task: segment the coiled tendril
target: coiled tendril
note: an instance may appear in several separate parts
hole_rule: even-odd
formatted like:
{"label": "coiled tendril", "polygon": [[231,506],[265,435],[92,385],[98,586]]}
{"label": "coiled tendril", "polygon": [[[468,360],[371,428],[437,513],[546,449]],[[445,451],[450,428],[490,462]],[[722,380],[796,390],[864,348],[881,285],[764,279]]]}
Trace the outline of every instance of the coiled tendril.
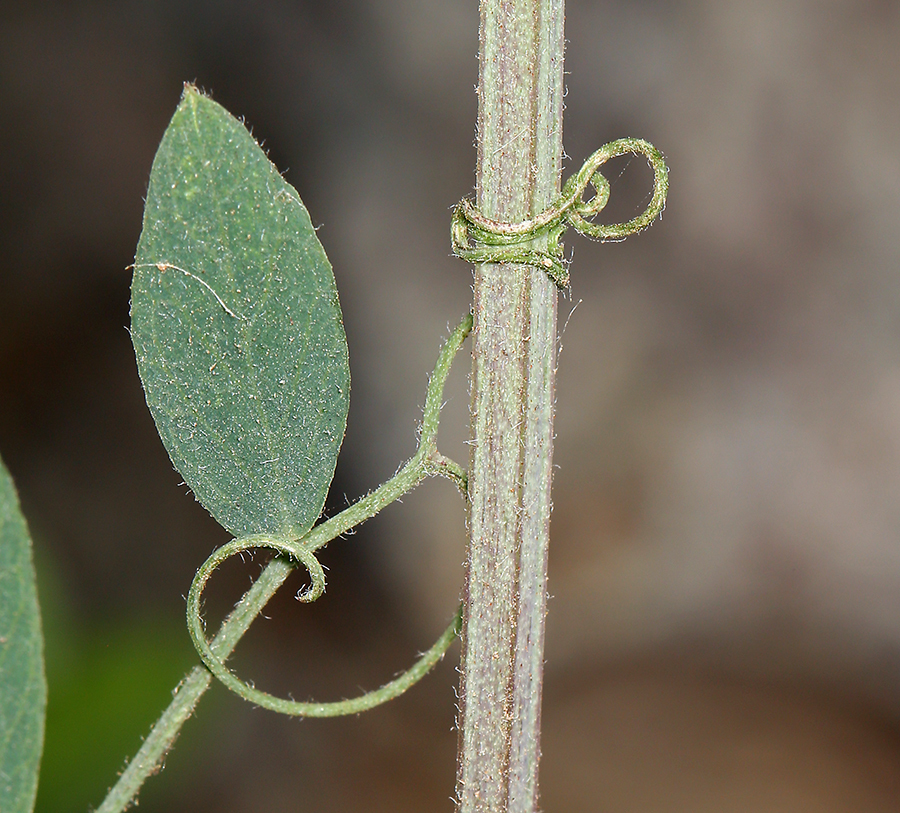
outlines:
{"label": "coiled tendril", "polygon": [[[633,138],[624,138],[606,144],[590,156],[578,172],[567,180],[560,195],[540,214],[519,223],[507,223],[493,220],[482,214],[471,200],[465,198],[455,207],[451,225],[451,237],[453,254],[472,263],[512,263],[536,266],[543,269],[560,288],[568,287],[569,277],[560,240],[569,225],[586,236],[603,241],[616,241],[647,228],[664,210],[668,185],[668,171],[662,153],[647,141]],[[622,224],[595,224],[589,219],[598,215],[607,204],[610,193],[609,181],[597,170],[611,158],[630,153],[646,155],[654,173],[654,186],[651,201],[643,213]],[[583,198],[589,184],[595,188],[595,195],[586,202]]]}
{"label": "coiled tendril", "polygon": [[218,548],[199,568],[192,583],[187,602],[187,624],[196,649],[204,664],[216,678],[234,692],[259,706],[289,715],[323,717],[352,714],[367,710],[399,695],[419,680],[441,659],[461,629],[461,609],[437,641],[409,670],[379,689],[349,700],[321,703],[296,701],[277,697],[257,689],[237,677],[224,663],[235,644],[290,570],[286,566],[282,575],[273,576],[271,585],[258,591],[251,588],[222,626],[230,630],[226,636],[221,632],[211,641],[207,639],[201,611],[203,590],[215,569],[231,556],[259,548],[273,550],[293,566],[302,565],[310,576],[310,586],[297,597],[308,604],[320,597],[325,589],[325,574],[314,553],[336,537],[372,517],[387,505],[407,493],[428,476],[441,475],[453,480],[465,497],[466,493],[466,473],[459,465],[438,452],[436,442],[444,386],[452,361],[472,327],[473,318],[470,312],[450,335],[442,349],[428,386],[417,452],[393,477],[337,515],[316,526],[299,539],[283,538],[270,535],[253,535],[235,539]]}

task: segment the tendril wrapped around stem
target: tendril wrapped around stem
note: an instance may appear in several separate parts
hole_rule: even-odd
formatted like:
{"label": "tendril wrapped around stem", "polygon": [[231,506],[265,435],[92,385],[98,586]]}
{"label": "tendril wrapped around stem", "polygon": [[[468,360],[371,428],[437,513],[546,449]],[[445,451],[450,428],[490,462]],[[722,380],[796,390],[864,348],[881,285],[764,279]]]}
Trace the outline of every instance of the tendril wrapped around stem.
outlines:
{"label": "tendril wrapped around stem", "polygon": [[[567,180],[560,195],[541,213],[518,223],[507,223],[493,220],[482,214],[471,200],[465,198],[455,207],[451,224],[451,237],[453,254],[472,263],[516,263],[541,267],[561,289],[568,287],[569,279],[560,239],[570,225],[587,237],[604,241],[616,241],[647,228],[664,210],[668,186],[668,171],[662,153],[647,141],[633,138],[624,138],[606,144],[589,157],[579,171]],[[601,212],[608,202],[610,191],[609,182],[598,170],[609,159],[626,154],[645,155],[654,171],[654,185],[652,198],[646,210],[635,218],[620,224],[596,224],[589,220]],[[595,188],[595,195],[586,202],[583,198],[589,184]]]}

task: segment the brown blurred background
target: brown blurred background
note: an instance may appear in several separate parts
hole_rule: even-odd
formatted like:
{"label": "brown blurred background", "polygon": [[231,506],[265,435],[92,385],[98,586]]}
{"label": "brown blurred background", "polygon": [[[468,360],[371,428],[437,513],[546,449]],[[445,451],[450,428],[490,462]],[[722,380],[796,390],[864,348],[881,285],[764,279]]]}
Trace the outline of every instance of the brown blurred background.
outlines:
{"label": "brown blurred background", "polygon": [[[571,234],[573,292],[561,301],[562,353],[560,358],[542,789],[547,811],[900,811],[900,5],[886,0],[686,0],[682,2],[568,0],[566,141],[570,172],[601,143],[627,134],[650,139],[669,157],[672,190],[664,220],[639,238],[601,247]],[[472,188],[478,10],[476,0],[316,0],[80,2],[5,2],[0,15],[0,444],[34,533],[45,619],[51,698],[39,811],[76,811],[96,804],[194,659],[182,624],[183,602],[194,569],[226,536],[178,483],[144,405],[127,331],[129,273],[152,156],[187,79],[249,123],[306,202],[335,268],[350,346],[354,400],[328,512],[383,481],[413,451],[425,382],[442,338],[468,306],[471,273],[449,254],[449,208]],[[451,811],[454,776],[454,648],[439,670],[399,701],[356,719],[296,721],[254,709],[216,687],[140,799],[143,811]],[[383,683],[434,639],[452,614],[462,582],[465,509],[449,484],[429,483],[325,554],[330,590],[315,607],[299,606],[286,588],[238,652],[237,669],[266,689],[329,700]],[[466,359],[450,381],[441,449],[465,461]],[[650,174],[637,161],[612,168],[614,216],[630,217],[644,202]],[[260,566],[228,565],[212,588],[209,613],[221,615]]]}

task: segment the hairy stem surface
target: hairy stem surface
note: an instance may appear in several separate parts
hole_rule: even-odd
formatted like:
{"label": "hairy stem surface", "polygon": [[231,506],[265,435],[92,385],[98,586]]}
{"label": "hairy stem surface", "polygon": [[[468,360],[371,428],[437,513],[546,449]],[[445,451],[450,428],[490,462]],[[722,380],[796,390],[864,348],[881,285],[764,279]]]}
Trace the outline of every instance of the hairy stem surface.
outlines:
{"label": "hairy stem surface", "polygon": [[[481,811],[527,813],[537,809],[541,695],[552,450],[557,292],[544,270],[527,265],[495,264],[476,265],[472,385],[472,452],[469,476],[470,520],[460,701],[460,749],[457,793],[461,813]],[[562,150],[561,133],[563,88],[564,0],[481,0],[477,189],[477,208],[490,219],[516,223],[543,210],[558,193]]]}

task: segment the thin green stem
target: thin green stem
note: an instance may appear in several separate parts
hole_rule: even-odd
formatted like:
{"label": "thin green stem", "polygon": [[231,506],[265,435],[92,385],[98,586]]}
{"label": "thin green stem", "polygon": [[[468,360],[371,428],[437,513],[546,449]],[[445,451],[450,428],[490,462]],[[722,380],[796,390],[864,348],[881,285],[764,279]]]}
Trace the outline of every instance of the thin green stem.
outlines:
{"label": "thin green stem", "polygon": [[[284,553],[305,563],[313,553],[341,534],[370,518],[431,475],[443,475],[460,485],[466,482],[465,472],[455,463],[439,453],[436,444],[443,390],[453,359],[472,328],[472,314],[467,314],[444,344],[429,382],[417,451],[395,476],[339,514],[315,527],[300,540],[282,544]],[[193,669],[174,692],[172,701],[154,725],[141,747],[95,813],[118,813],[128,807],[148,777],[159,771],[163,759],[173,745],[182,727],[211,683],[213,676],[206,666],[198,666]],[[271,561],[222,624],[218,632],[204,649],[215,664],[223,664],[252,623],[294,569],[289,558],[280,557]],[[457,635],[461,624],[459,613],[439,639],[409,671],[370,695],[348,701],[340,713],[349,714],[364,710],[401,693],[423,676],[438,661]],[[313,592],[324,589],[324,575],[318,583],[320,569],[313,576]],[[222,548],[233,554],[239,549],[243,540],[234,540]],[[302,545],[302,553],[298,552],[297,542]]]}
{"label": "thin green stem", "polygon": [[202,665],[193,668],[177,689],[169,706],[158,720],[139,750],[123,772],[100,806],[96,809],[96,813],[119,813],[127,808],[147,778],[159,771],[163,757],[171,748],[182,726],[191,715],[199,700],[212,682],[212,676]]}

